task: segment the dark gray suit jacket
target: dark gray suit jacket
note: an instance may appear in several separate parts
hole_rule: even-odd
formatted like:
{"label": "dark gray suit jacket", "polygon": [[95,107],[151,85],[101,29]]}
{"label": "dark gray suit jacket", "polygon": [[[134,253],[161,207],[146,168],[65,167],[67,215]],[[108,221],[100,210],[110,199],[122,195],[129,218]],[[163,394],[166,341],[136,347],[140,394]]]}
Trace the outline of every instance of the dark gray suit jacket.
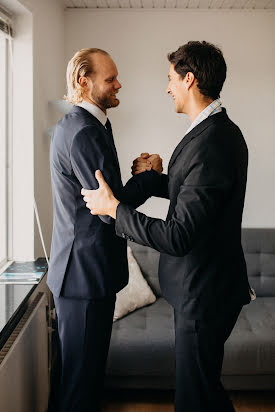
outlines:
{"label": "dark gray suit jacket", "polygon": [[147,199],[158,180],[158,174],[154,171],[143,173],[129,180],[124,188],[122,184],[117,156],[112,134],[93,116],[83,108],[76,106],[56,125],[52,138],[50,152],[50,160],[54,213],[54,220],[49,270],[47,283],[54,295],[75,298],[100,298],[113,295],[125,286],[128,281],[128,268],[126,248],[126,241],[115,235],[114,219],[91,215],[81,195],[81,188],[92,189],[98,189],[98,184],[94,173],[99,168],[117,198],[134,208],[143,203]]}
{"label": "dark gray suit jacket", "polygon": [[117,208],[116,231],[117,235],[143,245],[149,246],[161,252],[159,267],[160,284],[164,295],[174,308],[185,313],[188,318],[195,319],[214,317],[221,310],[250,302],[249,287],[245,260],[241,244],[241,222],[246,188],[248,157],[247,146],[240,130],[227,116],[225,109],[223,111],[204,120],[186,135],[176,148],[169,163],[168,175],[161,175],[161,190],[156,189],[155,195],[170,199],[170,205],[166,221],[148,217],[121,203]]}

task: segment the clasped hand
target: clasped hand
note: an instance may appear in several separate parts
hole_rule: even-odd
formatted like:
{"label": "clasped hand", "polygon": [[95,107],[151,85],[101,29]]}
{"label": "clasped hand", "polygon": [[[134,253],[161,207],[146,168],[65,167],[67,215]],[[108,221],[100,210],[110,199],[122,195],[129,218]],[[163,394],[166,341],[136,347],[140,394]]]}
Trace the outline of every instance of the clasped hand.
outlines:
{"label": "clasped hand", "polygon": [[156,171],[157,173],[161,174],[163,170],[162,164],[162,160],[159,155],[160,154],[154,154],[150,155],[149,153],[142,153],[139,157],[134,160],[131,168],[132,170],[132,175],[136,175],[140,173],[142,173],[146,171],[150,171],[152,169]]}

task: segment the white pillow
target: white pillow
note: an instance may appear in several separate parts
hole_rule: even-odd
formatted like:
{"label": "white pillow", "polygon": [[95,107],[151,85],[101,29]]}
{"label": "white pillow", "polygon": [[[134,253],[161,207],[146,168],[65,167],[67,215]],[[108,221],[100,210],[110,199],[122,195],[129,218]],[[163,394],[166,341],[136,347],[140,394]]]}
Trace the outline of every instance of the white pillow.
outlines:
{"label": "white pillow", "polygon": [[149,286],[147,282],[144,278],[137,262],[133,255],[131,248],[128,245],[127,250],[128,263],[129,271],[129,281],[128,285],[119,292],[117,294],[114,316],[113,320],[115,321],[129,313],[137,309],[150,304],[156,301],[156,297]]}

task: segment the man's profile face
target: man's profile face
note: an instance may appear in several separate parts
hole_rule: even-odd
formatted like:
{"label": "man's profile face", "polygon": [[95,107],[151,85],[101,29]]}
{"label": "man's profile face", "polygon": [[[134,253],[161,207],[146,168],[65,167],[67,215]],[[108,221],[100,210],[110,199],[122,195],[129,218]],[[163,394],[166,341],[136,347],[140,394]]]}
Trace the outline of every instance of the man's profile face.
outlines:
{"label": "man's profile face", "polygon": [[116,66],[112,59],[108,56],[107,56],[98,53],[93,56],[94,74],[87,78],[88,80],[88,90],[86,93],[89,100],[90,100],[98,106],[104,111],[109,108],[113,107],[117,107],[119,104],[119,99],[117,99],[116,95],[122,86],[117,79],[118,73]]}
{"label": "man's profile face", "polygon": [[181,77],[174,69],[174,65],[172,64],[171,63],[168,75],[169,82],[168,85],[166,92],[172,96],[174,101],[175,107],[175,111],[178,113],[184,113],[184,104],[186,99],[186,95],[187,89],[186,90],[185,80],[181,78]]}

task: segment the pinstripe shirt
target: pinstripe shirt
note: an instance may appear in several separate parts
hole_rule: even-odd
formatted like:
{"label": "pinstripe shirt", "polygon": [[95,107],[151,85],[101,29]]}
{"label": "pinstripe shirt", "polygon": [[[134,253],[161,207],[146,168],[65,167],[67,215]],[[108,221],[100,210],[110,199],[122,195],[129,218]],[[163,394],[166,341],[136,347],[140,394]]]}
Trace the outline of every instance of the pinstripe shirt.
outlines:
{"label": "pinstripe shirt", "polygon": [[186,135],[187,134],[195,127],[201,122],[206,119],[206,118],[222,111],[221,104],[222,106],[222,103],[220,99],[216,99],[210,104],[201,112],[199,114],[192,123],[185,134]]}

